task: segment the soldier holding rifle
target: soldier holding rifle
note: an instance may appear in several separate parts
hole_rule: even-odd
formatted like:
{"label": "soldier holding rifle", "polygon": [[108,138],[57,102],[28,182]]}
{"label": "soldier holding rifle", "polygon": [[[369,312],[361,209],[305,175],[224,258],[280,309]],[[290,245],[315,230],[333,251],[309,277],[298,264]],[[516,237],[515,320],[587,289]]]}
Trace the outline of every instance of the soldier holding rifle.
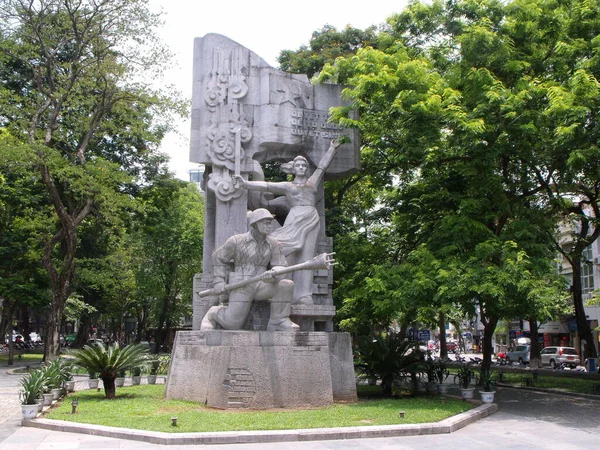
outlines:
{"label": "soldier holding rifle", "polygon": [[[248,316],[253,300],[270,300],[270,318],[267,325],[267,331],[297,331],[300,327],[289,319],[293,298],[294,284],[292,280],[278,278],[275,273],[277,269],[287,266],[280,244],[268,236],[273,218],[268,210],[261,208],[251,212],[249,219],[250,232],[232,236],[218,249],[213,254],[214,293],[219,294],[226,292],[226,281],[230,284],[259,276],[259,280],[230,291],[228,305],[213,306],[207,312],[201,323],[201,330],[217,329],[217,325],[226,330],[240,330]],[[233,272],[229,271],[233,263]]]}

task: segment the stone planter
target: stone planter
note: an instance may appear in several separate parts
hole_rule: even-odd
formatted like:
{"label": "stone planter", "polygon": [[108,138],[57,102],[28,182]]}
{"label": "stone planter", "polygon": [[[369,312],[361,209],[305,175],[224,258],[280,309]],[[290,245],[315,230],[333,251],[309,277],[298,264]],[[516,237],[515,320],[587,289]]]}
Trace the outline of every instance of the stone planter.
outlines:
{"label": "stone planter", "polygon": [[56,389],[51,389],[51,392],[53,396],[53,400],[57,400],[61,397],[63,390],[62,392],[62,388],[54,388]]}
{"label": "stone planter", "polygon": [[95,389],[97,388],[99,383],[99,379],[89,379],[88,382],[89,389]]}
{"label": "stone planter", "polygon": [[67,392],[72,392],[74,391],[75,381],[73,380],[67,380],[69,381],[65,381],[65,388]]}
{"label": "stone planter", "polygon": [[437,384],[438,393],[443,395],[447,394],[449,386],[448,384]]}
{"label": "stone planter", "polygon": [[54,395],[51,393],[43,393],[43,400],[42,405],[45,406],[51,406],[52,404]]}
{"label": "stone planter", "polygon": [[31,405],[21,405],[22,415],[23,419],[28,420],[34,419],[38,414],[38,403]]}
{"label": "stone planter", "polygon": [[494,399],[495,391],[490,391],[488,392],[484,391],[480,391],[480,393],[481,399],[483,403],[493,403]]}
{"label": "stone planter", "polygon": [[462,399],[465,400],[473,399],[474,395],[475,388],[460,388],[461,394]]}
{"label": "stone planter", "polygon": [[157,375],[149,375],[148,374],[147,379],[148,384],[156,384]]}
{"label": "stone planter", "polygon": [[122,387],[124,386],[125,378],[123,377],[118,377],[116,378],[115,379],[115,387]]}
{"label": "stone planter", "polygon": [[141,376],[132,376],[132,385],[140,385],[141,381]]}

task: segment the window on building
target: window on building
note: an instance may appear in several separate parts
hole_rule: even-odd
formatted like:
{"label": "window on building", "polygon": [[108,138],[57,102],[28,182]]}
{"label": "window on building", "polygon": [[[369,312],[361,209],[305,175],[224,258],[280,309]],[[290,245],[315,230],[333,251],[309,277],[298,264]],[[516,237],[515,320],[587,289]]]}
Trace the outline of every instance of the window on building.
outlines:
{"label": "window on building", "polygon": [[592,247],[590,246],[583,251],[582,256],[582,288],[583,294],[591,293],[594,289],[594,271],[593,256]]}
{"label": "window on building", "polygon": [[204,171],[202,170],[190,170],[189,173],[191,182],[200,183],[201,183],[203,179]]}

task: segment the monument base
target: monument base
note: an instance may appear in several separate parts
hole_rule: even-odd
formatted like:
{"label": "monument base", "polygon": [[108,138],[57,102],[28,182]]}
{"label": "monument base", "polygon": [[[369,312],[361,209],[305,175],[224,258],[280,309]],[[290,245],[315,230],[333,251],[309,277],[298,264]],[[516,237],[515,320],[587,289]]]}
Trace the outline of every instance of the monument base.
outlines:
{"label": "monument base", "polygon": [[166,397],[195,401],[217,408],[226,409],[236,409],[298,408],[327,406],[335,401],[353,401],[357,398],[350,337],[348,333],[242,331],[212,330],[208,331],[180,331],[176,334],[165,392]]}

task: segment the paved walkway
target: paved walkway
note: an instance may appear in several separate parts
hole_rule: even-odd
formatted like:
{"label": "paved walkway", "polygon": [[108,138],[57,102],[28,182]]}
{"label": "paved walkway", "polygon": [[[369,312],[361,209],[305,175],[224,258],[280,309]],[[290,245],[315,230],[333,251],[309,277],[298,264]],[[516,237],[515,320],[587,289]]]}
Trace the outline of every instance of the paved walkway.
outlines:
{"label": "paved walkway", "polygon": [[[600,444],[600,400],[566,396],[523,390],[500,388],[496,394],[499,412],[452,433],[435,435],[296,442],[217,445],[161,445],[129,440],[75,433],[67,433],[20,426],[21,421],[18,400],[13,400],[18,390],[20,376],[6,374],[6,366],[1,366],[0,373],[0,450],[88,449],[182,449],[189,450],[197,448],[216,450],[379,450],[427,449],[464,450],[473,448],[482,449],[528,449],[540,450],[555,449],[568,450],[597,448]],[[86,382],[79,380],[77,388],[86,388]]]}

